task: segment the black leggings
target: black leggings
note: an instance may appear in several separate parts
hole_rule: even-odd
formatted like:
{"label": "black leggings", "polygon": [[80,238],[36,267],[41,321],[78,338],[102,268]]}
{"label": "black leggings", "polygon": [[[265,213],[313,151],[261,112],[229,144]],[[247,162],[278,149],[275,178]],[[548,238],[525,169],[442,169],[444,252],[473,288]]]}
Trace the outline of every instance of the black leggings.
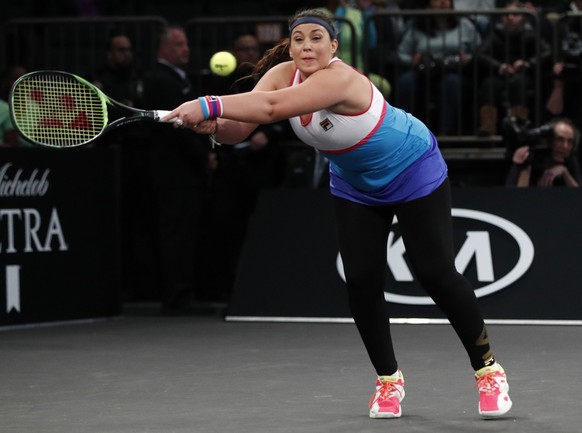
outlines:
{"label": "black leggings", "polygon": [[338,225],[338,239],[346,277],[349,302],[353,317],[373,365],[378,375],[394,374],[398,367],[391,339],[388,308],[384,298],[387,268],[386,262],[387,242],[393,218],[396,213],[400,230],[413,271],[419,282],[447,317],[468,353],[472,367],[478,371],[492,356],[484,323],[472,285],[455,269],[452,230],[450,187],[448,178],[438,189],[428,196],[407,203],[380,207],[367,206],[334,197],[334,204]]}

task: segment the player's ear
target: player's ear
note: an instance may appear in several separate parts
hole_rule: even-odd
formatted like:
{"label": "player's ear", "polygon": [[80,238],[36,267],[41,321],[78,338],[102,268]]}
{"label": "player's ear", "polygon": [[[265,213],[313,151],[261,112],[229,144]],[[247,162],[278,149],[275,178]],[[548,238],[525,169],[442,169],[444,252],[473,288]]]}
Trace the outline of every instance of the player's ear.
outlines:
{"label": "player's ear", "polygon": [[333,39],[331,43],[331,53],[334,54],[335,54],[338,48],[339,44],[338,40],[337,39]]}

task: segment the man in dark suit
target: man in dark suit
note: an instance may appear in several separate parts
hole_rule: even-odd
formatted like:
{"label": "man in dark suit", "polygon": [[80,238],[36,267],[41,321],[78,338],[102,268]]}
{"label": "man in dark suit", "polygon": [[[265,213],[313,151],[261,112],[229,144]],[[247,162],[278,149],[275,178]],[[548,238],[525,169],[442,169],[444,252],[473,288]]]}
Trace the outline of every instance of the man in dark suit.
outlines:
{"label": "man in dark suit", "polygon": [[[169,311],[180,311],[189,308],[196,291],[196,283],[199,273],[196,268],[199,257],[200,236],[203,230],[202,219],[207,182],[209,142],[206,138],[186,129],[177,129],[169,124],[151,124],[148,138],[151,142],[151,158],[150,162],[153,196],[153,213],[158,220],[155,226],[154,251],[161,289],[160,295],[163,307]],[[186,101],[197,98],[185,70],[189,60],[190,51],[185,31],[180,26],[169,26],[163,30],[159,43],[157,63],[146,76],[144,82],[144,97],[146,109],[171,110]]]}

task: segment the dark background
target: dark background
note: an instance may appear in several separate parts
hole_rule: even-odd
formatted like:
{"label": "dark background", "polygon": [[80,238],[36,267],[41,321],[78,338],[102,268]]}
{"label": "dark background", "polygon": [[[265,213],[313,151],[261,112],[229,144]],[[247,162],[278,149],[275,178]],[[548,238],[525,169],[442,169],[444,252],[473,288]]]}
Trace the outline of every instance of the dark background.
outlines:
{"label": "dark background", "polygon": [[[166,0],[162,2],[151,0],[147,1],[127,0],[122,1],[106,0],[96,2],[105,15],[160,15],[169,21],[181,23],[188,19],[200,16],[238,16],[291,14],[301,7],[318,6],[325,2],[319,1],[269,0],[258,0],[250,1],[242,0],[202,1]],[[1,22],[13,18],[27,17],[76,16],[74,0],[24,0],[24,1],[4,3]]]}
{"label": "dark background", "polygon": [[[273,191],[264,192],[252,221],[229,308],[228,316],[334,318],[350,318],[344,284],[336,269],[337,245],[335,237],[335,228],[329,192],[321,190],[307,190]],[[580,319],[582,315],[582,298],[577,295],[582,277],[580,262],[582,255],[582,232],[574,229],[582,218],[582,191],[577,189],[457,188],[453,190],[453,208],[481,211],[506,219],[524,230],[534,244],[534,256],[532,264],[526,273],[508,287],[479,299],[485,319],[546,320]],[[505,275],[517,262],[518,250],[506,232],[488,224],[478,227],[490,233],[496,281]],[[409,305],[390,303],[390,315],[396,318],[444,318],[439,309],[433,305]],[[475,230],[475,221],[463,218],[453,218],[456,254],[465,239],[467,230]],[[389,274],[386,290],[393,293],[426,296],[416,283],[397,283]],[[476,281],[474,263],[464,273],[477,289],[485,285]]]}
{"label": "dark background", "polygon": [[[24,217],[13,219],[15,253],[7,251],[9,235],[8,222],[4,217],[0,222],[0,238],[2,245],[0,256],[0,325],[12,325],[29,323],[114,316],[120,313],[120,286],[121,282],[119,180],[119,159],[115,149],[78,148],[64,151],[53,149],[3,149],[0,166],[8,163],[12,164],[8,178],[12,179],[16,170],[22,170],[24,179],[35,169],[41,173],[50,169],[48,180],[49,186],[46,195],[33,197],[12,195],[0,198],[0,209],[34,209],[41,215],[42,221],[37,230],[39,240],[43,245],[47,235],[52,208],[57,210],[67,249],[61,252],[56,236],[52,236],[51,251],[25,251],[24,244],[26,236]],[[6,312],[5,266],[20,266],[20,312]]]}

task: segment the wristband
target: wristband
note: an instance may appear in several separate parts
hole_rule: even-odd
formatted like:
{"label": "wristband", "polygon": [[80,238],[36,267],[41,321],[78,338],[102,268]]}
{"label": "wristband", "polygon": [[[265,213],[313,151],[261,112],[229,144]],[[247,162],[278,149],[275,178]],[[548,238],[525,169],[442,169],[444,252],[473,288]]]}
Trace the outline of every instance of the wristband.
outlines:
{"label": "wristband", "polygon": [[205,98],[203,97],[199,97],[198,100],[201,106],[202,113],[205,121],[206,120],[209,118],[209,110],[208,105]]}
{"label": "wristband", "polygon": [[204,117],[204,120],[210,120],[215,119],[222,116],[223,112],[223,106],[221,98],[218,96],[207,96],[203,97],[199,97],[198,99],[201,105],[202,113]]}
{"label": "wristband", "polygon": [[205,96],[208,105],[209,111],[209,119],[215,119],[222,116],[223,112],[223,106],[221,98],[218,96]]}

